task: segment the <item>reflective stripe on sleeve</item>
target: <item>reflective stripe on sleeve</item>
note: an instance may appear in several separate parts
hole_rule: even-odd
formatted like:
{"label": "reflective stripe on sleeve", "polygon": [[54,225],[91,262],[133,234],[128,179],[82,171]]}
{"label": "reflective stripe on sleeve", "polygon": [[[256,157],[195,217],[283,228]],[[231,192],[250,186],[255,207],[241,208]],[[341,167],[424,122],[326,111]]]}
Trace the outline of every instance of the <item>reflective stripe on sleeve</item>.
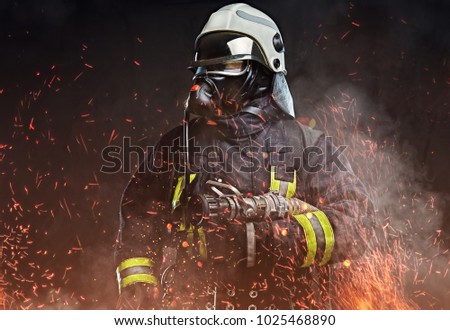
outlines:
{"label": "reflective stripe on sleeve", "polygon": [[308,218],[303,214],[299,215],[294,215],[295,218],[303,228],[305,235],[307,247],[307,253],[305,261],[301,267],[303,268],[311,266],[313,262],[316,255],[317,249],[317,244],[316,237],[314,229]]}
{"label": "reflective stripe on sleeve", "polygon": [[130,258],[123,261],[119,264],[118,268],[119,272],[121,272],[126,269],[137,266],[148,267],[152,267],[154,264],[151,259],[143,257],[139,257],[135,258]]}
{"label": "reflective stripe on sleeve", "polygon": [[327,217],[324,212],[320,211],[315,211],[313,213],[319,221],[322,227],[324,233],[325,239],[325,248],[324,252],[323,257],[319,265],[322,266],[326,264],[330,261],[335,242],[334,234],[333,229]]}
{"label": "reflective stripe on sleeve", "polygon": [[152,275],[148,274],[133,274],[121,279],[121,287],[124,288],[130,285],[137,283],[145,283],[154,285],[158,285],[158,281],[156,277]]}

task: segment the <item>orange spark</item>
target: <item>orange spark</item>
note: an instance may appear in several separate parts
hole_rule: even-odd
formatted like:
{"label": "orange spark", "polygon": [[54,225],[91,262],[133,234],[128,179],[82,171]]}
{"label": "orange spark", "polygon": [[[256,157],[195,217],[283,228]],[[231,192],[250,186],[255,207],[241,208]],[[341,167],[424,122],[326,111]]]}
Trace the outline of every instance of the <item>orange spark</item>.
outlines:
{"label": "orange spark", "polygon": [[74,79],[74,81],[76,81],[82,76],[84,72],[80,72]]}
{"label": "orange spark", "polygon": [[29,130],[35,130],[35,127],[33,125],[34,121],[34,117],[33,117],[30,122],[29,126]]}

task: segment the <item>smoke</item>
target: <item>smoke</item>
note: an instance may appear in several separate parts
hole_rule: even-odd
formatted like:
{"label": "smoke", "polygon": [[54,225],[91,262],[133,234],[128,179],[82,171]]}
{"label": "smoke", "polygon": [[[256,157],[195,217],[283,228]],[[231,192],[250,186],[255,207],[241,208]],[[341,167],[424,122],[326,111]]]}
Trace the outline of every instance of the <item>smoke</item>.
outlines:
{"label": "smoke", "polygon": [[[449,308],[448,253],[449,245],[448,219],[449,183],[443,164],[448,163],[448,128],[448,68],[449,30],[444,18],[447,6],[443,1],[435,1],[431,4],[375,1],[359,1],[346,4],[340,3],[312,13],[314,26],[303,10],[297,22],[287,22],[290,31],[296,31],[302,42],[297,42],[284,35],[287,49],[288,79],[294,98],[298,115],[303,123],[323,130],[341,144],[349,145],[346,154],[355,170],[370,192],[377,211],[377,218],[385,240],[387,253],[383,259],[377,251],[369,251],[365,266],[351,265],[349,270],[354,279],[345,286],[346,275],[338,283],[345,284],[339,296],[345,308]],[[365,297],[345,298],[357,292],[372,292],[373,301],[368,302]],[[297,56],[288,62],[293,51]]]}
{"label": "smoke", "polygon": [[336,303],[338,307],[348,309],[448,308],[450,301],[450,286],[448,280],[449,236],[443,229],[443,221],[444,207],[450,198],[447,194],[434,191],[427,179],[425,167],[418,165],[418,151],[406,141],[402,141],[396,132],[399,125],[383,111],[379,104],[375,103],[361,91],[350,85],[339,85],[327,92],[322,99],[315,104],[315,109],[312,117],[299,119],[306,124],[314,125],[317,121],[317,126],[335,139],[335,143],[349,146],[346,152],[355,172],[366,186],[374,203],[381,239],[370,249],[362,260],[336,271],[333,285],[337,290]]}

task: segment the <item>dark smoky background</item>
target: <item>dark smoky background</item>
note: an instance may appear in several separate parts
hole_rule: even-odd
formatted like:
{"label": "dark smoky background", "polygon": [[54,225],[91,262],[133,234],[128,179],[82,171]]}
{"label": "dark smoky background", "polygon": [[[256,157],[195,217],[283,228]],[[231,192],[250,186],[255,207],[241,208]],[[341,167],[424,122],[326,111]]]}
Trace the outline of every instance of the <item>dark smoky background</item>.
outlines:
{"label": "dark smoky background", "polygon": [[[46,0],[42,1],[0,1],[0,308],[70,308],[93,309],[114,308],[117,293],[113,260],[113,247],[117,229],[120,196],[129,178],[129,173],[101,174],[101,150],[109,145],[120,145],[123,137],[130,136],[134,145],[153,145],[159,137],[181,121],[184,101],[191,86],[191,73],[186,69],[192,57],[194,41],[211,12],[231,1],[105,1]],[[285,42],[288,78],[300,121],[323,130],[352,147],[352,164],[371,192],[379,212],[380,223],[391,236],[403,236],[409,256],[405,273],[407,294],[422,308],[450,308],[448,266],[450,195],[449,159],[450,131],[449,91],[450,7],[447,1],[374,1],[286,1],[246,1],[273,17],[280,28]],[[137,155],[131,155],[132,165],[138,162]],[[376,145],[376,153],[369,152]]]}

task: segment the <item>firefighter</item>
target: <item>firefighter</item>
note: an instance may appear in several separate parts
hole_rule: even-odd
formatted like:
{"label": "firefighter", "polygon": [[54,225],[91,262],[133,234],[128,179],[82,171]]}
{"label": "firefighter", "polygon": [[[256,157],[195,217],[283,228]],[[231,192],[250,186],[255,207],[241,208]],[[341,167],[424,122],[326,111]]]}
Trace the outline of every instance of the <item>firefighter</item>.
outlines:
{"label": "firefighter", "polygon": [[195,42],[195,55],[190,67],[194,74],[192,87],[188,97],[184,124],[165,134],[133,177],[124,191],[120,212],[120,225],[116,249],[117,272],[120,291],[118,308],[231,309],[293,309],[326,308],[329,302],[327,276],[329,265],[359,258],[366,248],[374,228],[370,200],[363,185],[353,172],[341,148],[337,148],[323,133],[300,124],[296,121],[292,98],[287,83],[283,40],[276,24],[269,16],[248,5],[239,3],[225,6],[212,14]]}

